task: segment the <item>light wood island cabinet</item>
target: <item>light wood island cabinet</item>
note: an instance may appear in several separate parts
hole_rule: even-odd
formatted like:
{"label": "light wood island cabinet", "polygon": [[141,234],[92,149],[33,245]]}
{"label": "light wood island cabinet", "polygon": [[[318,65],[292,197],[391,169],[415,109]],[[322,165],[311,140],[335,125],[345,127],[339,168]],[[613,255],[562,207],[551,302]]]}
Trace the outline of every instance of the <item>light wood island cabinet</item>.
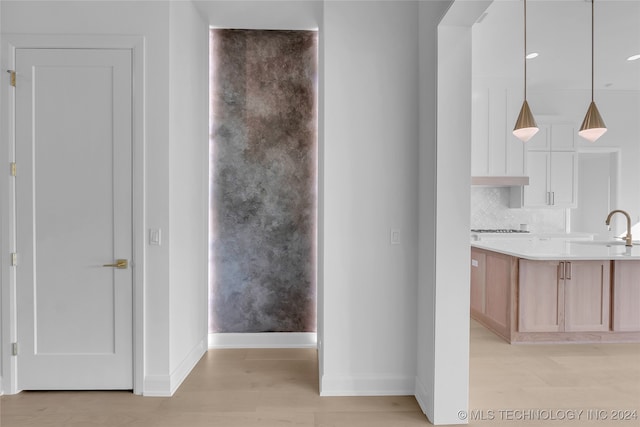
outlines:
{"label": "light wood island cabinet", "polygon": [[536,261],[520,260],[520,267],[518,313],[519,326],[517,331],[524,332],[560,332],[564,330],[564,282],[558,279],[560,266],[558,261]]}
{"label": "light wood island cabinet", "polygon": [[471,248],[471,317],[504,338],[508,340],[511,335],[513,320],[513,313],[511,309],[515,290],[513,284],[517,282],[517,258],[494,252]]}
{"label": "light wood island cabinet", "polygon": [[530,260],[472,247],[471,252],[471,317],[511,343],[518,342],[640,342],[640,261],[578,260]]}
{"label": "light wood island cabinet", "polygon": [[471,305],[472,317],[483,320],[480,322],[503,337],[509,336],[511,328],[511,287],[517,271],[517,258],[493,252],[476,250],[472,250],[471,269]]}
{"label": "light wood island cabinet", "polygon": [[519,332],[563,332],[608,331],[610,326],[610,261],[534,261],[522,259],[518,262],[520,267],[519,286],[520,295],[519,302]]}
{"label": "light wood island cabinet", "polygon": [[615,331],[640,331],[640,261],[613,261],[613,268],[613,325],[612,329]]}

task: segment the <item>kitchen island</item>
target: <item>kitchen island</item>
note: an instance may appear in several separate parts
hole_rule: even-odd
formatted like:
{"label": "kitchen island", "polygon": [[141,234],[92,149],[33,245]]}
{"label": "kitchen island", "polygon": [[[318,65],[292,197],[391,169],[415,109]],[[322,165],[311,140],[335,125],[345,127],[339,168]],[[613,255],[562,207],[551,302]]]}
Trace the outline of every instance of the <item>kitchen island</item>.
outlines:
{"label": "kitchen island", "polygon": [[640,342],[640,245],[626,248],[621,241],[609,242],[588,240],[546,239],[533,237],[521,239],[505,239],[471,242],[471,317],[511,343],[543,342]]}

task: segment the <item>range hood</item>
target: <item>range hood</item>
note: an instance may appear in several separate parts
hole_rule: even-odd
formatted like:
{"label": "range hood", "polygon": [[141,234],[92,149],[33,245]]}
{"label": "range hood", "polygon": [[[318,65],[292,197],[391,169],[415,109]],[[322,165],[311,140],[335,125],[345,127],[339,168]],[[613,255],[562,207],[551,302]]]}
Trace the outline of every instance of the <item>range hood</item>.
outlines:
{"label": "range hood", "polygon": [[506,187],[516,187],[529,185],[529,176],[471,176],[471,186]]}

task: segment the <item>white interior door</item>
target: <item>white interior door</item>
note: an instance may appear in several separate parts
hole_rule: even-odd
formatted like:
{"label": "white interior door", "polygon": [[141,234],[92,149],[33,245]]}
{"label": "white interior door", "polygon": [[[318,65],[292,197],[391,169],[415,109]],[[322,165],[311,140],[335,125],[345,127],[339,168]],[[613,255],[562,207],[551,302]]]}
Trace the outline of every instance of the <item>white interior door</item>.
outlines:
{"label": "white interior door", "polygon": [[104,264],[115,264],[117,259],[130,260],[132,252],[132,165],[131,161],[132,117],[131,50],[103,49],[16,49],[16,155],[17,171],[16,184],[17,252],[16,282],[18,353],[18,388],[23,390],[36,389],[131,389],[133,384],[132,329],[132,268],[105,267]]}

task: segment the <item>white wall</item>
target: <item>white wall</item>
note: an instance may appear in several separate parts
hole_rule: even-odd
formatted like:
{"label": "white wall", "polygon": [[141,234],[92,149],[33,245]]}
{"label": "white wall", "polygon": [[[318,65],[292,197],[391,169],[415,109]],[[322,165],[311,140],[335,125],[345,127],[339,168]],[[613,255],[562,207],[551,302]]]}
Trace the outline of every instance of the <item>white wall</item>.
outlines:
{"label": "white wall", "polygon": [[169,144],[170,232],[167,243],[170,249],[169,331],[170,337],[170,387],[172,394],[207,349],[208,301],[208,176],[209,161],[208,129],[209,25],[196,9],[191,2],[182,1],[170,3],[170,29],[169,99],[170,117]]}
{"label": "white wall", "polygon": [[[3,296],[2,288],[0,286],[0,397],[4,392],[4,387],[2,374],[4,373],[3,366],[4,361],[3,344],[3,338],[6,334],[4,331],[4,326],[2,323],[2,318]],[[6,239],[4,233],[5,227],[2,221],[0,224],[0,241],[5,243]],[[2,31],[2,0],[0,0],[0,35]],[[4,264],[0,263],[0,278],[4,278],[5,271]],[[3,191],[0,191],[0,197],[6,194],[4,190],[5,186],[5,181],[0,181],[0,183],[3,187]],[[0,117],[2,116],[4,109],[2,104],[0,101]],[[0,202],[0,212],[3,212],[4,202]],[[6,253],[4,243],[0,248],[3,253]],[[0,57],[2,57],[2,48],[0,43]],[[0,279],[0,283],[3,283],[4,279]],[[1,215],[4,219],[4,215]],[[4,150],[2,150],[3,154]]]}
{"label": "white wall", "polygon": [[[324,218],[324,372],[321,382],[322,395],[379,394],[413,394],[416,354],[416,308],[418,207],[417,203],[418,185],[418,37],[417,2],[355,2],[325,2],[324,18],[325,123],[324,132],[324,204],[321,214]],[[401,244],[390,245],[391,228],[400,230]]]}
{"label": "white wall", "polygon": [[214,0],[194,0],[194,4],[208,20],[209,24],[213,27],[220,28],[254,29],[309,30],[318,29],[322,21],[323,1],[313,0],[300,1],[296,0],[245,0],[241,1],[233,0],[220,1]]}

